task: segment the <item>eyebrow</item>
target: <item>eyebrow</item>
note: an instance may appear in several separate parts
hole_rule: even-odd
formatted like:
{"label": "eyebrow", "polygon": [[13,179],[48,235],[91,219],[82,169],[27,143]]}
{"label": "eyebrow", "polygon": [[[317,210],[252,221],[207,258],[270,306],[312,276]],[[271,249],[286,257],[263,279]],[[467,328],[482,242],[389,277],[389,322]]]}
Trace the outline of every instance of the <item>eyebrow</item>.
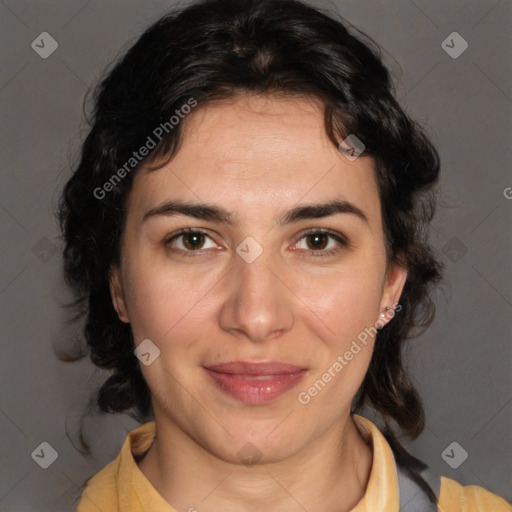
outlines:
{"label": "eyebrow", "polygon": [[[151,209],[143,215],[142,223],[152,217],[161,215],[170,217],[178,215],[183,215],[199,219],[222,223],[232,226],[237,223],[237,217],[223,208],[215,205],[200,203],[190,203],[170,200],[163,203]],[[333,200],[326,203],[312,204],[297,206],[286,212],[278,219],[277,223],[281,226],[297,222],[301,220],[322,218],[331,216],[337,214],[350,214],[361,220],[366,224],[369,225],[368,219],[365,213],[359,208],[350,202],[343,200]]]}

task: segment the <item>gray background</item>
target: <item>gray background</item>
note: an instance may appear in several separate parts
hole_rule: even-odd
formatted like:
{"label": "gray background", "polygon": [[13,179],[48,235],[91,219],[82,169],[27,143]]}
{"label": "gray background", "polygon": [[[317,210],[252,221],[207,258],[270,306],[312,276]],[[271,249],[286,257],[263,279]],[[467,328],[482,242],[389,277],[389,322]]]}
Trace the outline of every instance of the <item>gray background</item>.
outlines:
{"label": "gray background", "polygon": [[[511,0],[474,0],[461,2],[396,0],[386,2],[340,0],[323,6],[337,5],[340,13],[383,46],[387,64],[401,74],[398,95],[408,112],[426,126],[443,159],[441,204],[431,237],[446,261],[445,283],[436,294],[438,310],[435,322],[423,336],[411,343],[407,358],[426,407],[427,427],[419,439],[409,445],[412,452],[443,474],[465,484],[479,484],[512,501],[512,445],[511,326],[512,293],[511,214],[511,163]],[[1,159],[0,227],[2,242],[2,264],[0,270],[0,313],[2,320],[2,357],[0,363],[0,511],[70,511],[79,485],[116,456],[127,432],[138,425],[126,415],[90,416],[85,423],[87,436],[92,436],[94,460],[83,459],[66,436],[66,427],[76,441],[77,426],[90,392],[108,375],[95,369],[88,360],[68,364],[57,361],[52,346],[66,346],[66,338],[80,334],[63,326],[66,315],[59,304],[71,297],[62,282],[59,233],[52,212],[83,135],[82,98],[111,60],[135,41],[145,27],[167,11],[174,2],[74,0],[61,1],[4,0],[0,2],[1,66],[0,71]],[[468,452],[469,458],[455,471],[440,456],[454,440]],[[470,44],[460,58],[451,58],[440,45],[455,30]],[[30,45],[45,30],[58,42],[58,49],[46,59],[41,58]],[[44,441],[56,450],[59,458],[47,469],[42,469],[30,455]]]}

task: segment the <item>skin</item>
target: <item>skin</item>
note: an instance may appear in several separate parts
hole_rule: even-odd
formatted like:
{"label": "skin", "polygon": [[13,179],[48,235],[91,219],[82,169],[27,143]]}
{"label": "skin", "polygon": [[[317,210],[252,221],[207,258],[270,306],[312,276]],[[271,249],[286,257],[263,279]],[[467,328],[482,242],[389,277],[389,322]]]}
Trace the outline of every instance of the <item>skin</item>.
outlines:
{"label": "skin", "polygon": [[[180,512],[195,507],[199,512],[228,511],[293,511],[340,512],[352,509],[364,495],[372,465],[372,447],[364,442],[350,414],[350,405],[368,369],[374,342],[373,338],[306,406],[296,396],[318,380],[365,328],[375,326],[381,312],[399,302],[407,274],[405,268],[387,265],[379,197],[373,159],[363,155],[351,162],[327,139],[321,106],[311,99],[248,96],[195,109],[184,121],[183,146],[169,163],[154,172],[137,172],[129,198],[120,267],[113,267],[110,285],[113,302],[120,319],[131,324],[136,346],[148,337],[162,351],[152,364],[140,366],[152,394],[157,436],[145,457],[138,461],[139,468],[165,500]],[[309,368],[306,376],[297,386],[266,405],[248,405],[225,394],[214,385],[201,366],[236,360],[279,361]],[[169,199],[216,204],[238,216],[235,225],[183,216],[154,216],[143,222],[144,213]],[[276,221],[284,212],[300,204],[321,203],[334,199],[348,200],[366,213],[368,225],[355,215],[345,213],[279,226]],[[188,257],[177,250],[193,252],[195,247],[186,234],[165,245],[173,234],[186,227],[204,230],[208,235],[198,242],[203,254]],[[250,235],[264,248],[262,254],[250,264],[238,255],[235,249]],[[302,234],[310,228],[329,229],[348,237],[349,247],[344,247],[328,236],[316,242]],[[236,453],[249,442],[256,446],[262,456],[255,465],[245,466]],[[320,257],[314,255],[334,248],[335,254]]]}

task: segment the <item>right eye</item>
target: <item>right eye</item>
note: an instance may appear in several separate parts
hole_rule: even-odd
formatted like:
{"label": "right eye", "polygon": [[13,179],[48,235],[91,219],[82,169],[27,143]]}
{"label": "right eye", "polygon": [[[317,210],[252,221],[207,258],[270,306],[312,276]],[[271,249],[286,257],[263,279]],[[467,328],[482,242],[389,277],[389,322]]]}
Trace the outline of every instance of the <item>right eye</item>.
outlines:
{"label": "right eye", "polygon": [[[171,250],[176,251],[188,256],[198,256],[203,254],[203,250],[217,247],[213,241],[210,247],[204,247],[205,238],[211,239],[207,233],[203,231],[189,228],[186,228],[173,235],[165,241],[165,245],[171,247]],[[173,247],[173,242],[176,240],[180,241],[177,247]],[[182,247],[179,247],[180,243]],[[198,253],[196,254],[190,254],[192,253]]]}

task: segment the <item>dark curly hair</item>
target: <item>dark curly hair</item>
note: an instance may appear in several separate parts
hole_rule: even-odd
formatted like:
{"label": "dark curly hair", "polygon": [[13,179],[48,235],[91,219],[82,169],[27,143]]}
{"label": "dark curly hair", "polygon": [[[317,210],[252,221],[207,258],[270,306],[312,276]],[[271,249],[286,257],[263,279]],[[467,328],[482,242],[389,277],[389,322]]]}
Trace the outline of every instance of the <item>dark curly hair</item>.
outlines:
{"label": "dark curly hair", "polygon": [[[80,347],[80,354],[60,353],[59,358],[68,362],[89,355],[95,366],[112,371],[90,402],[102,412],[126,413],[140,422],[152,419],[151,395],[134,354],[134,342],[129,324],[122,323],[113,307],[109,287],[110,267],[118,263],[125,219],[125,203],[135,174],[142,165],[159,167],[179,151],[183,122],[169,129],[169,119],[193,98],[199,108],[209,103],[249,94],[276,94],[313,98],[322,101],[326,134],[336,147],[350,134],[356,134],[375,161],[389,264],[395,262],[407,268],[408,275],[400,301],[401,309],[394,319],[378,332],[370,367],[353,402],[352,413],[369,404],[385,422],[384,432],[398,460],[435,502],[435,495],[417,471],[426,467],[403,448],[390,422],[395,421],[402,433],[414,440],[424,429],[424,410],[420,398],[401,361],[404,342],[422,333],[432,322],[435,310],[431,289],[442,277],[443,265],[428,242],[428,226],[434,215],[440,163],[438,154],[419,124],[409,118],[399,105],[389,71],[383,64],[380,47],[370,38],[346,22],[296,0],[203,0],[169,13],[148,28],[132,47],[114,64],[94,90],[93,111],[88,118],[90,129],[81,149],[79,162],[63,190],[57,214],[64,240],[64,266],[66,280],[77,296],[69,306],[79,312],[71,321],[84,317],[86,347]],[[148,139],[158,126],[167,126],[155,148],[106,193],[99,191]],[[81,433],[82,447],[90,453]]]}

